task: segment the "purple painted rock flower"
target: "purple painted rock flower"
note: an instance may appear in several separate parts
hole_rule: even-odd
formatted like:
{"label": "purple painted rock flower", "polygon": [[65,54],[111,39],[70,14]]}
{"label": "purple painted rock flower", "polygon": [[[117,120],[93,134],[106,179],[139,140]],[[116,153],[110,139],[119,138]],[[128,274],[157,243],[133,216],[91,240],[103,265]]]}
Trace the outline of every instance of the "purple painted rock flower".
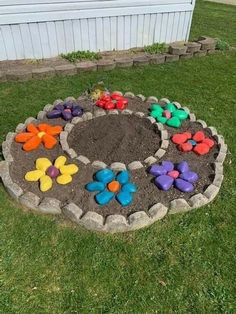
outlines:
{"label": "purple painted rock flower", "polygon": [[55,106],[52,111],[47,113],[47,118],[49,119],[62,118],[67,121],[69,121],[73,119],[73,117],[77,117],[82,116],[84,111],[83,108],[76,104],[70,101],[64,103],[62,103]]}
{"label": "purple painted rock flower", "polygon": [[168,191],[173,185],[182,192],[191,192],[195,189],[193,184],[199,179],[198,174],[190,170],[189,165],[186,161],[183,161],[178,164],[174,165],[171,161],[163,161],[159,164],[155,164],[150,167],[149,173],[156,177],[154,181],[156,186],[160,189],[164,191]]}

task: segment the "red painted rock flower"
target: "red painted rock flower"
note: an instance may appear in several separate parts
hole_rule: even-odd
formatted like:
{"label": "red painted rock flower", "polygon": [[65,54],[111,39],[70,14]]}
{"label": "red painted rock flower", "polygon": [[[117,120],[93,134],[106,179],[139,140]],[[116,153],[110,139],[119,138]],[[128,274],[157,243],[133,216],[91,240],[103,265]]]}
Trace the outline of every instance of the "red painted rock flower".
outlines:
{"label": "red painted rock flower", "polygon": [[204,132],[200,131],[199,131],[194,134],[194,135],[189,132],[179,133],[172,136],[172,142],[178,145],[178,149],[182,151],[183,152],[188,152],[192,151],[196,153],[198,155],[206,155],[215,144],[215,142],[211,139],[205,136]]}
{"label": "red painted rock flower", "polygon": [[127,99],[120,94],[115,92],[110,95],[108,94],[103,94],[100,98],[96,103],[97,106],[102,108],[106,110],[114,110],[112,109],[124,110],[128,104],[128,99]]}

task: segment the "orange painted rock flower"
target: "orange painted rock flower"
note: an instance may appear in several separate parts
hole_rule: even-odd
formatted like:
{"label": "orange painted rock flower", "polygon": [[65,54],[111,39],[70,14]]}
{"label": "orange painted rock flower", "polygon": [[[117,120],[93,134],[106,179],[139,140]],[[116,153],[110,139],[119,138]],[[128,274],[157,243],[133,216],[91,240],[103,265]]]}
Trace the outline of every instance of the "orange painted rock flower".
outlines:
{"label": "orange painted rock flower", "polygon": [[44,123],[38,124],[40,125],[29,124],[26,129],[27,132],[20,133],[15,136],[15,141],[18,143],[24,143],[23,148],[23,150],[28,152],[37,149],[41,143],[43,144],[46,149],[52,149],[57,143],[57,139],[54,137],[60,134],[62,130],[62,126],[54,126]]}

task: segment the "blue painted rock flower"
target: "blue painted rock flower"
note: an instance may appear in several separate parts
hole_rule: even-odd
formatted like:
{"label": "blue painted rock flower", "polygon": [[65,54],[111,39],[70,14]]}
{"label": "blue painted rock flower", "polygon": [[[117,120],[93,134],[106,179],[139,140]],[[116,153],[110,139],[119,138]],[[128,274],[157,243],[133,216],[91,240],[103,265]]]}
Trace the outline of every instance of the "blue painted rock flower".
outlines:
{"label": "blue painted rock flower", "polygon": [[84,187],[90,192],[99,192],[95,196],[95,201],[100,205],[106,205],[115,197],[118,202],[123,206],[129,206],[133,201],[133,195],[137,190],[136,185],[130,182],[130,175],[128,171],[122,171],[117,174],[115,174],[112,170],[108,169],[103,169],[96,172],[94,176],[94,181],[89,183]]}
{"label": "blue painted rock flower", "polygon": [[189,115],[184,109],[177,109],[177,107],[172,103],[170,103],[166,104],[163,108],[160,104],[153,103],[150,108],[150,116],[151,116],[156,119],[156,121],[167,125],[171,127],[179,128],[181,126],[182,122],[183,121],[187,119]]}
{"label": "blue painted rock flower", "polygon": [[62,118],[67,121],[73,120],[71,119],[74,117],[78,117],[83,115],[83,108],[78,105],[77,105],[70,101],[64,103],[56,105],[53,109],[52,111],[47,113],[47,118],[49,119]]}
{"label": "blue painted rock flower", "polygon": [[185,161],[180,162],[180,163],[175,165],[170,161],[163,161],[159,164],[155,164],[150,167],[149,173],[156,177],[154,181],[156,186],[160,189],[164,191],[168,191],[173,186],[182,192],[191,192],[195,189],[193,184],[199,179],[198,174],[190,170],[188,163]]}

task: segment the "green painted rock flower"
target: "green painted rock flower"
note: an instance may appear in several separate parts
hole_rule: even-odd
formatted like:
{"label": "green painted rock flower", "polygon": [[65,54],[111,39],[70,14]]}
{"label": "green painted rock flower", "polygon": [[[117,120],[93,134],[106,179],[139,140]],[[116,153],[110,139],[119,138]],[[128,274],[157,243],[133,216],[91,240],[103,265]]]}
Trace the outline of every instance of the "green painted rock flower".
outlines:
{"label": "green painted rock flower", "polygon": [[173,103],[169,103],[167,104],[163,107],[158,104],[154,103],[153,103],[150,108],[150,114],[154,119],[155,117],[156,121],[167,125],[171,127],[179,128],[181,126],[182,122],[188,118],[188,113],[183,109],[177,109],[177,108]]}

